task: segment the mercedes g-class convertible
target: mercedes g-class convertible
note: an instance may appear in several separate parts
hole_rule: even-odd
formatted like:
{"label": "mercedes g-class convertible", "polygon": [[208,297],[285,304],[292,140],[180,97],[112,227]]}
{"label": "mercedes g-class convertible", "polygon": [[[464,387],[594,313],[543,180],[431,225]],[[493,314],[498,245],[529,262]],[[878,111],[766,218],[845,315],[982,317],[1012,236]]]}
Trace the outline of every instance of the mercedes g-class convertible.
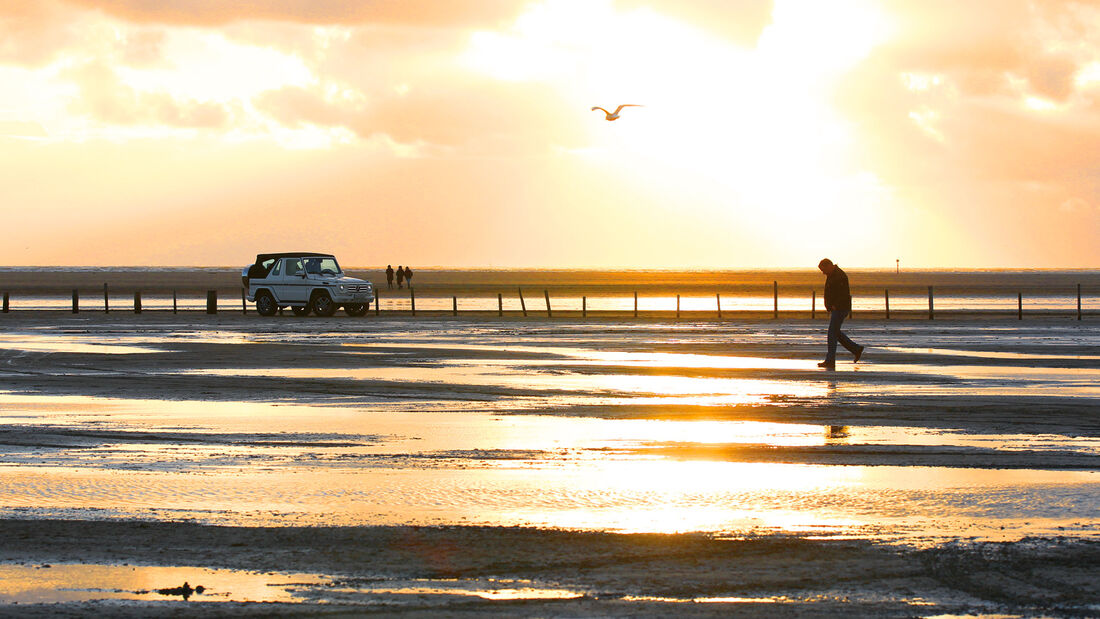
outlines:
{"label": "mercedes g-class convertible", "polygon": [[310,252],[285,252],[257,255],[255,263],[242,270],[242,279],[249,301],[255,301],[258,313],[264,316],[272,316],[282,308],[290,307],[295,315],[304,316],[312,312],[319,316],[332,316],[341,305],[349,316],[360,316],[366,313],[375,297],[371,282],[345,276],[334,256],[330,254]]}

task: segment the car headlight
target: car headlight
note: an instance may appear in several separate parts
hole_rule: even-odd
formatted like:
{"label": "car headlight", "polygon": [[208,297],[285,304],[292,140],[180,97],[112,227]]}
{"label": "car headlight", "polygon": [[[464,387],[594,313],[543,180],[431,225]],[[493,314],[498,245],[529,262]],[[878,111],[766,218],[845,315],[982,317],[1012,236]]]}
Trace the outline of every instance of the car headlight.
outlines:
{"label": "car headlight", "polygon": [[346,292],[346,285],[342,284],[339,285],[339,290],[341,293]]}

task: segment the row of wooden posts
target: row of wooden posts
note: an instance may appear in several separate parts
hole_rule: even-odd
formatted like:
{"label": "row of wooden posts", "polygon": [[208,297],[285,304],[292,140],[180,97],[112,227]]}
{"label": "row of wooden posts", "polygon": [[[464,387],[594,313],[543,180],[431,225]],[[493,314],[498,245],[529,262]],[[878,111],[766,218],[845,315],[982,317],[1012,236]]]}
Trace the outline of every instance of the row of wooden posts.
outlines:
{"label": "row of wooden posts", "polygon": [[[207,290],[206,314],[217,314],[218,290]],[[934,319],[934,288],[930,285],[928,289],[928,320]],[[779,314],[778,299],[778,282],[773,282],[773,318],[778,319]],[[135,291],[133,309],[136,314],[142,313],[142,300],[140,291]],[[547,317],[552,317],[553,313],[549,291],[544,289],[545,309]],[[72,289],[72,313],[79,313],[79,293],[77,289]],[[1077,283],[1077,319],[1082,320],[1081,285]],[[884,291],[885,318],[890,319],[890,298],[888,289]],[[525,299],[521,288],[517,289],[523,317],[528,315]],[[10,303],[9,292],[3,292],[2,313],[9,313]],[[110,306],[108,285],[104,283],[104,311],[109,314]],[[811,318],[816,318],[816,290],[813,290],[811,300]],[[410,288],[411,315],[416,315],[415,292]],[[722,318],[721,295],[716,292],[716,307],[718,318]],[[1018,293],[1018,319],[1022,319],[1023,313],[1022,293]],[[242,312],[247,314],[246,290],[241,289]],[[503,294],[498,292],[498,316],[503,316]],[[634,301],[633,316],[638,318],[638,294],[636,290],[633,294]],[[172,313],[178,313],[177,294],[173,290],[172,301]],[[457,296],[452,296],[452,314],[458,316],[458,307]],[[582,316],[587,317],[587,296],[582,296]],[[380,293],[376,291],[375,314],[380,314]],[[680,295],[676,294],[676,317],[680,318]]]}

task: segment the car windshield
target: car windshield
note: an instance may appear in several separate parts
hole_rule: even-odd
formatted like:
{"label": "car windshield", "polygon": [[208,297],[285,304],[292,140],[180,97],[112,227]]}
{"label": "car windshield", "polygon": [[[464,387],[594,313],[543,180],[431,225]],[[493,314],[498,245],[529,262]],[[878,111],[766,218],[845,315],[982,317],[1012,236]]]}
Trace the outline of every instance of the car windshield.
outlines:
{"label": "car windshield", "polygon": [[305,270],[308,274],[331,275],[339,275],[341,272],[339,265],[334,257],[313,257],[305,259]]}

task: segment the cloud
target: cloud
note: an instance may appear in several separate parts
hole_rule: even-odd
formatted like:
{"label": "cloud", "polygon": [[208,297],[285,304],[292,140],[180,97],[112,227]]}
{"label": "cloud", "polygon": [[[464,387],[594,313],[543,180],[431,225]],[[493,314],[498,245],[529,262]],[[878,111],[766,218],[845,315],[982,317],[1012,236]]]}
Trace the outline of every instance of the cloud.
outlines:
{"label": "cloud", "polygon": [[899,29],[891,42],[877,50],[876,55],[908,71],[945,74],[965,93],[978,95],[1012,91],[1014,80],[1022,80],[1029,92],[1063,100],[1070,94],[1073,77],[1080,68],[1100,54],[1100,42],[1083,24],[1100,22],[1100,3],[1093,0],[1049,0],[1039,3],[1016,0],[971,0],[962,3],[949,0],[887,0],[884,4]]}
{"label": "cloud", "polygon": [[34,2],[6,2],[0,0],[0,63],[28,68],[40,68],[59,61],[63,62],[73,57],[86,58],[95,57],[119,66],[140,67],[158,67],[164,65],[163,46],[165,35],[162,29],[137,26],[114,28],[93,14],[75,10],[54,0],[42,0]]}
{"label": "cloud", "polygon": [[[1024,2],[921,2],[892,2],[901,33],[850,73],[836,88],[837,104],[860,130],[868,165],[891,178],[909,182],[951,178],[960,181],[972,176],[1005,181],[1048,181],[1073,178],[1096,172],[1094,152],[1100,152],[1100,119],[1090,87],[1077,84],[1075,77],[1083,67],[1100,59],[1100,40],[1083,36],[1066,18],[1091,8],[1071,2],[1045,4],[1041,11]],[[1028,104],[1037,98],[1052,102],[1049,110]]]}
{"label": "cloud", "polygon": [[617,0],[616,6],[623,9],[647,8],[731,40],[738,44],[749,47],[754,46],[763,31],[772,21],[773,0]]}
{"label": "cloud", "polygon": [[1100,215],[1100,203],[1091,203],[1079,197],[1071,197],[1063,202],[1060,206],[1060,210],[1073,214],[1093,214]]}
{"label": "cloud", "polygon": [[26,121],[6,121],[0,120],[0,136],[26,138],[35,138],[46,137],[47,133],[39,123]]}
{"label": "cloud", "polygon": [[29,2],[17,0],[0,0],[0,62],[28,66],[43,66],[52,61],[61,49],[74,44],[80,40],[82,34],[75,24],[74,16],[51,0]]}
{"label": "cloud", "polygon": [[486,78],[468,76],[421,87],[414,85],[407,90],[383,92],[363,99],[330,99],[318,88],[290,87],[265,92],[253,100],[253,105],[283,125],[293,128],[309,124],[325,127],[344,127],[363,138],[384,134],[401,143],[426,143],[444,146],[457,146],[496,141],[500,146],[505,144],[534,146],[542,153],[548,145],[571,147],[582,143],[575,118],[586,110],[573,110],[551,86],[534,83],[502,83]]}
{"label": "cloud", "polygon": [[[898,32],[834,85],[835,104],[856,130],[854,144],[859,164],[893,187],[911,223],[938,221],[911,252],[951,251],[965,264],[995,263],[995,255],[1018,264],[1081,264],[1097,245],[1096,229],[1073,220],[1096,212],[1087,206],[1100,203],[1100,108],[1096,104],[1100,83],[1079,81],[1082,70],[1100,60],[1100,41],[1082,23],[1100,23],[1100,3],[1057,2],[912,0],[886,3]],[[1057,245],[1039,241],[1045,237],[1062,239]]]}
{"label": "cloud", "polygon": [[104,63],[94,61],[83,65],[69,68],[61,73],[61,77],[72,81],[79,88],[79,95],[69,106],[73,112],[91,117],[98,122],[121,126],[156,125],[180,128],[216,129],[227,127],[233,115],[225,104],[214,102],[177,99],[164,92],[148,92],[138,91],[122,83],[113,69]]}
{"label": "cloud", "polygon": [[161,1],[139,0],[66,0],[75,6],[98,10],[117,18],[132,22],[208,26],[221,25],[235,21],[264,20],[286,21],[307,24],[347,25],[381,23],[445,27],[468,27],[491,26],[514,17],[523,11],[526,3],[515,0],[448,0],[444,2],[429,0],[383,0],[367,1],[275,0],[181,0]]}

